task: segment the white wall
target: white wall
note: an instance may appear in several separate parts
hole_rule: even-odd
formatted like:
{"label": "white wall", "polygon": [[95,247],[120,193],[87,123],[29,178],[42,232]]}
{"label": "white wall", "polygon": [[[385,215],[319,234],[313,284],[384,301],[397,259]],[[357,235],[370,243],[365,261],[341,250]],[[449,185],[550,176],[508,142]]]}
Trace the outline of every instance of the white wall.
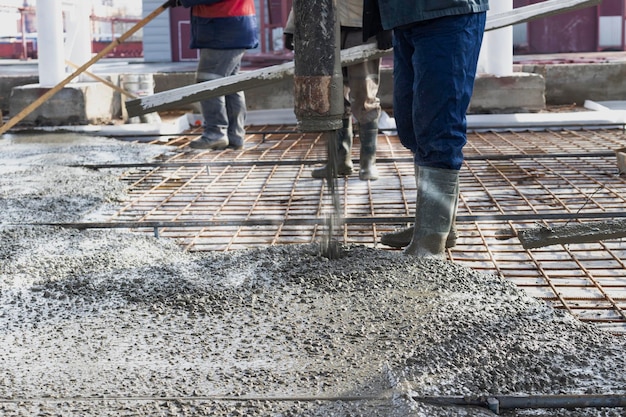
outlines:
{"label": "white wall", "polygon": [[12,36],[21,35],[20,30],[20,14],[16,8],[6,8],[2,7],[0,10],[0,36]]}

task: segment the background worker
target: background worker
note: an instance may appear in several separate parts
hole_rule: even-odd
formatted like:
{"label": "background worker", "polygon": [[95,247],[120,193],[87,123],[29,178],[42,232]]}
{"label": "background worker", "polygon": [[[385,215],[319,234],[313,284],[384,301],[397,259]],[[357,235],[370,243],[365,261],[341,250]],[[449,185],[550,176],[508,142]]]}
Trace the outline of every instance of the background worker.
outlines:
{"label": "background worker", "polygon": [[[351,153],[353,142],[352,113],[359,124],[360,154],[359,180],[378,180],[379,174],[376,165],[376,153],[378,129],[378,122],[381,112],[380,101],[377,96],[379,87],[380,71],[380,59],[373,59],[362,63],[343,67],[344,101],[343,127],[337,132],[338,156],[337,174],[343,176],[352,174],[353,168]],[[376,42],[379,49],[388,49],[392,47],[391,31],[380,31],[377,36],[363,41],[362,23],[363,19],[363,0],[337,0],[337,13],[340,23],[340,48],[344,49],[365,44]],[[285,37],[285,47],[290,50],[294,49],[293,37],[297,29],[294,24],[293,11],[291,11],[284,31]],[[312,170],[312,177],[317,178],[327,178],[327,166]]]}
{"label": "background worker", "polygon": [[[394,116],[401,143],[413,153],[417,190],[414,228],[409,229],[410,240],[404,254],[420,257],[445,257],[445,247],[454,243],[447,242],[454,225],[459,193],[459,171],[463,162],[463,148],[466,143],[466,116],[473,90],[479,54],[485,26],[489,0],[364,0],[364,39],[382,30],[394,29]],[[406,235],[406,231],[397,232]]]}
{"label": "background worker", "polygon": [[[239,72],[243,55],[246,49],[256,48],[258,44],[259,30],[256,18],[254,0],[170,0],[170,7],[181,6],[191,8],[191,35],[190,48],[200,50],[200,56],[196,72],[196,82],[208,81],[234,75]],[[204,100],[200,102],[204,124],[202,137],[189,143],[191,148],[206,149],[223,149],[227,148],[242,149],[245,139],[244,123],[247,111],[244,92],[240,92],[228,95]]]}

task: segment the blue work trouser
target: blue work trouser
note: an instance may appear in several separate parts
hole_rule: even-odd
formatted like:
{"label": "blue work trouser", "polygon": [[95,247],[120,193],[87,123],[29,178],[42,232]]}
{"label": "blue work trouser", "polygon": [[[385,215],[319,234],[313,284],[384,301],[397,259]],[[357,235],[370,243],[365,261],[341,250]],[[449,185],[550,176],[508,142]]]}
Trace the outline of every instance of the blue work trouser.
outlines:
{"label": "blue work trouser", "polygon": [[[230,145],[242,146],[245,138],[245,131],[244,126],[247,110],[243,90],[226,96],[216,97],[201,101],[202,114],[204,119],[204,132],[202,136],[209,140],[220,140],[227,137]],[[224,50],[210,49],[200,49],[200,57],[197,68],[196,77],[196,82],[204,82],[238,74],[245,49],[228,49]]]}
{"label": "blue work trouser", "polygon": [[445,17],[425,21],[406,27],[394,29],[394,115],[401,143],[414,153],[415,165],[438,168],[459,170],[463,162],[463,148],[466,143],[466,114],[473,91],[476,69],[486,21],[486,13],[471,14]]}

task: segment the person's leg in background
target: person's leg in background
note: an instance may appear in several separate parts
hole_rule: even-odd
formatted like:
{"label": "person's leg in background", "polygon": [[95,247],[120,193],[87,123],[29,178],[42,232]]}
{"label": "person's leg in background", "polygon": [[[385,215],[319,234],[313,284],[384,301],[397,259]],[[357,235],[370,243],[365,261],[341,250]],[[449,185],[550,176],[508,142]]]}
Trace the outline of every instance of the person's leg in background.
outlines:
{"label": "person's leg in background", "polygon": [[[343,83],[344,111],[342,117],[342,127],[336,132],[337,152],[337,168],[336,172],[338,176],[348,176],[352,174],[353,170],[353,164],[351,155],[353,140],[352,113],[350,99],[350,91],[348,83],[348,67],[342,67]],[[327,166],[325,165],[322,167],[314,169],[311,173],[311,177],[322,179],[327,178]],[[341,30],[341,43],[340,48],[344,48],[345,41],[349,32],[343,28]]]}
{"label": "person's leg in background", "polygon": [[[360,163],[359,176],[360,180],[376,180],[380,177],[376,164],[376,155],[378,131],[378,122],[381,111],[380,100],[378,96],[380,73],[380,59],[374,59],[347,67],[347,75],[349,91],[349,98],[352,112],[359,124],[360,153],[359,157]],[[347,33],[343,48],[349,48],[363,44],[361,30],[354,30]],[[370,42],[376,42],[373,37]]]}
{"label": "person's leg in background", "polygon": [[[192,148],[205,149],[224,149],[229,146],[239,148],[243,146],[245,135],[244,127],[246,112],[245,98],[242,92],[235,94],[207,99],[200,102],[204,120],[202,137],[189,143]],[[245,49],[232,49],[222,50],[206,49],[200,49],[200,55],[196,75],[196,82],[205,82],[237,74],[239,70]]]}

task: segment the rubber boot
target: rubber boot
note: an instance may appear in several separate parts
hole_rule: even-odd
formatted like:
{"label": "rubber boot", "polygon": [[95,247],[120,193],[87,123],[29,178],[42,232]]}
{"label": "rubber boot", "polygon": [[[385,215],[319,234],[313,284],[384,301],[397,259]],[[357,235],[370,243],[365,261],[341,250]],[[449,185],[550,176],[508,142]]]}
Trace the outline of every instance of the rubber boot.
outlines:
{"label": "rubber boot", "polygon": [[223,98],[219,97],[201,101],[200,104],[204,121],[203,124],[203,133],[201,137],[189,143],[189,147],[197,149],[204,149],[221,150],[226,149],[229,143],[227,133],[228,125],[228,121]]}
{"label": "rubber boot", "polygon": [[[394,232],[387,233],[382,235],[380,242],[385,245],[395,248],[403,248],[409,245],[412,239],[414,231],[414,225]],[[458,197],[455,203],[453,219],[450,231],[446,240],[445,248],[447,249],[455,246],[457,241],[458,234],[456,224],[456,214],[458,207]],[[415,164],[415,177],[417,182],[419,167]],[[459,194],[458,187],[458,182],[457,185],[457,195]]]}
{"label": "rubber boot", "polygon": [[359,129],[360,147],[360,162],[359,179],[364,181],[369,180],[376,180],[380,177],[376,165],[376,153],[378,130],[378,122],[376,120],[371,122],[361,125]]}
{"label": "rubber boot", "polygon": [[445,259],[445,246],[454,218],[454,209],[458,199],[459,185],[459,171],[427,167],[420,167],[418,172],[415,223],[413,236],[411,241],[403,253],[407,255],[421,258],[430,257]]}
{"label": "rubber boot", "polygon": [[[353,141],[353,133],[351,119],[343,119],[343,127],[337,133],[338,158],[337,159],[337,176],[347,176],[352,174],[353,170],[353,164],[351,158],[351,152]],[[327,178],[327,172],[326,174],[327,167],[325,166],[313,170],[311,174],[313,178],[317,178],[322,179]]]}

